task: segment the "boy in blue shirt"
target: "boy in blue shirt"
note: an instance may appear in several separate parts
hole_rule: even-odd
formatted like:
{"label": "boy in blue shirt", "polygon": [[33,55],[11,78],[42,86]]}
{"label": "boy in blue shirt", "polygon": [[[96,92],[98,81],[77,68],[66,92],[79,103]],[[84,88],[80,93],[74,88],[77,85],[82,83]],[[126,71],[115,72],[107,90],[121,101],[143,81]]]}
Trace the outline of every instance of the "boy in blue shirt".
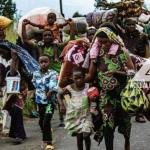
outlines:
{"label": "boy in blue shirt", "polygon": [[57,77],[58,75],[56,71],[52,70],[49,69],[50,59],[48,55],[44,54],[39,57],[39,61],[41,69],[38,71],[34,72],[32,81],[34,86],[35,86],[35,92],[36,102],[38,105],[39,111],[39,115],[40,119],[39,120],[39,124],[43,134],[43,142],[47,144],[46,150],[47,149],[49,148],[54,149],[54,148],[52,145],[52,138],[51,125],[51,121],[54,109],[55,104],[55,94],[53,93],[57,92]]}

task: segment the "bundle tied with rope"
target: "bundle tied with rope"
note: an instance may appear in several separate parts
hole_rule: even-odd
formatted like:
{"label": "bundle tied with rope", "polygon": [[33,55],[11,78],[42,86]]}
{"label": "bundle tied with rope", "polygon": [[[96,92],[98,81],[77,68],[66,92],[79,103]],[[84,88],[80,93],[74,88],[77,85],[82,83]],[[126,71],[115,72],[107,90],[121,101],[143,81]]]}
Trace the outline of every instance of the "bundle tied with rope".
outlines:
{"label": "bundle tied with rope", "polygon": [[145,112],[149,109],[149,105],[150,105],[149,101],[144,92],[140,86],[138,82],[136,82],[131,79],[130,78],[126,86],[123,90],[121,94],[121,105],[124,111],[131,115],[131,116],[135,116],[138,112],[141,113]]}
{"label": "bundle tied with rope", "polygon": [[148,10],[147,10],[143,8],[144,0],[133,0],[135,1],[129,0],[122,0],[121,2],[113,3],[108,3],[107,1],[99,2],[98,2],[96,7],[99,8],[109,9],[112,8],[117,8],[118,10],[118,16],[121,17],[139,17],[143,11],[145,14],[145,12],[148,13]]}

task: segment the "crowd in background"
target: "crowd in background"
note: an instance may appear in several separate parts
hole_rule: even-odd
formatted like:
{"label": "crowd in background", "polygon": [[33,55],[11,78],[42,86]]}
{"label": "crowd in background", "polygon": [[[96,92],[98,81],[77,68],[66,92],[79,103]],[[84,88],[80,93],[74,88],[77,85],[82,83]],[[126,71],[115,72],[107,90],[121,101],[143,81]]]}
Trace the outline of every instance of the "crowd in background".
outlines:
{"label": "crowd in background", "polygon": [[[43,145],[46,143],[45,150],[50,150],[54,149],[51,126],[51,120],[57,105],[59,109],[60,127],[64,127],[70,135],[77,137],[77,146],[78,150],[83,150],[83,141],[85,141],[86,150],[91,150],[91,135],[94,134],[94,138],[99,144],[104,137],[107,150],[113,150],[114,129],[118,127],[119,133],[123,134],[125,141],[124,146],[125,150],[130,150],[131,116],[135,116],[135,121],[143,123],[146,117],[149,121],[149,100],[147,95],[149,94],[149,88],[138,88],[132,93],[135,88],[131,88],[130,84],[133,77],[147,60],[150,56],[150,46],[148,24],[142,31],[137,28],[138,18],[126,18],[118,20],[116,14],[116,10],[109,13],[105,14],[102,22],[93,22],[91,13],[87,14],[86,19],[86,23],[82,23],[76,22],[72,19],[65,20],[63,24],[57,23],[57,17],[55,13],[49,13],[47,16],[47,22],[45,25],[37,24],[27,18],[22,20],[21,25],[22,30],[15,44],[10,42],[5,39],[5,28],[0,28],[0,101],[2,108],[3,132],[10,124],[9,137],[14,138],[14,143],[21,144],[26,137],[23,120],[23,109],[25,101],[31,91],[36,104],[39,120],[39,124],[42,134]],[[19,93],[7,93],[7,76],[14,77],[18,76],[18,71],[20,76],[20,89]],[[28,33],[28,26],[36,27],[39,29],[31,38]],[[67,39],[62,28],[68,26],[67,32],[68,36]],[[136,82],[135,87],[140,86]]]}

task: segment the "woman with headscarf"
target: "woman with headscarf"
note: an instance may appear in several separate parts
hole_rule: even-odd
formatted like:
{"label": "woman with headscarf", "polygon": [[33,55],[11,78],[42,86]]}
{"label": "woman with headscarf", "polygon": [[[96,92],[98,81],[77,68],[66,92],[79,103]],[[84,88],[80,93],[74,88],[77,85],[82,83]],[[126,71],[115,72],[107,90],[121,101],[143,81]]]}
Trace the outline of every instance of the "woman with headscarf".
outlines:
{"label": "woman with headscarf", "polygon": [[93,79],[97,73],[98,82],[100,91],[100,106],[99,106],[102,113],[103,123],[102,128],[104,139],[105,137],[106,150],[113,150],[113,142],[115,127],[118,126],[118,131],[124,135],[125,141],[125,150],[130,150],[130,134],[131,128],[130,117],[122,110],[120,102],[120,94],[122,90],[125,86],[126,85],[127,71],[129,69],[133,69],[133,65],[130,57],[122,42],[117,36],[110,28],[106,27],[102,27],[97,31],[93,40],[93,41],[97,40],[97,41],[100,45],[97,58],[91,59],[91,62],[89,72],[86,78],[87,82]]}

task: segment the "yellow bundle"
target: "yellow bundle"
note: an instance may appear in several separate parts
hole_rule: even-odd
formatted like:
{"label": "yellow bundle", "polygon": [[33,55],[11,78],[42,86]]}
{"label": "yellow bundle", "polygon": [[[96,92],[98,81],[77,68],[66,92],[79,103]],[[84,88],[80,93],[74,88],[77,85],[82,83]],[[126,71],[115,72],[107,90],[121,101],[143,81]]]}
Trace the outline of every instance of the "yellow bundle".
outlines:
{"label": "yellow bundle", "polygon": [[9,26],[7,25],[11,25],[9,24],[13,21],[8,18],[3,16],[0,16],[0,28],[5,28]]}

